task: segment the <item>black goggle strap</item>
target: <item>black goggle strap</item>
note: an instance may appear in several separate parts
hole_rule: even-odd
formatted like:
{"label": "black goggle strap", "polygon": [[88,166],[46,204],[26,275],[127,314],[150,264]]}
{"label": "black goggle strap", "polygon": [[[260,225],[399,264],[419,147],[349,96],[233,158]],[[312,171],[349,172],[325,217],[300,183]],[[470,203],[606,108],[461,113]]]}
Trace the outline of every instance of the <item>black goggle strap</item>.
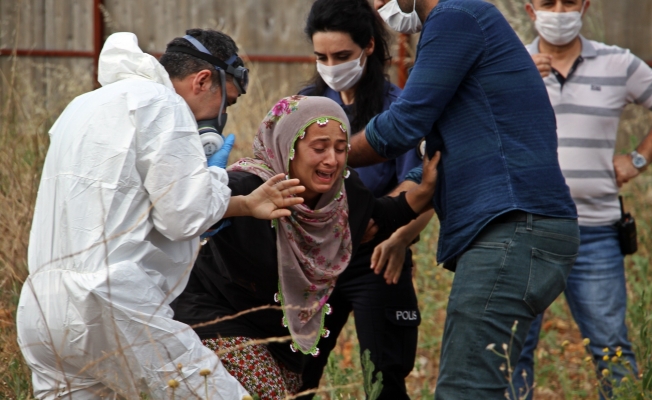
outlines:
{"label": "black goggle strap", "polygon": [[242,64],[242,61],[237,54],[233,54],[228,60],[224,61],[212,55],[204,45],[195,38],[189,35],[185,35],[183,38],[190,42],[198,51],[194,51],[194,49],[178,46],[171,47],[166,50],[176,52],[181,52],[195,56],[214,65],[218,69],[223,69],[229,74],[240,80],[239,85],[243,91],[241,92],[245,93],[247,84],[248,70],[241,65],[235,67],[234,64]]}
{"label": "black goggle strap", "polygon": [[222,120],[225,107],[225,105],[227,97],[226,92],[226,83],[225,72],[223,69],[219,69],[221,86],[222,90],[222,97],[219,114],[218,119],[219,125],[222,126]]}
{"label": "black goggle strap", "polygon": [[[210,63],[218,70],[223,70],[235,77],[234,81],[241,94],[246,94],[247,84],[248,70],[241,66],[235,68],[231,65],[228,65],[221,60],[213,56],[191,48],[179,46],[171,46],[165,51],[170,52],[178,52],[188,54]],[[234,56],[237,60],[238,56]]]}

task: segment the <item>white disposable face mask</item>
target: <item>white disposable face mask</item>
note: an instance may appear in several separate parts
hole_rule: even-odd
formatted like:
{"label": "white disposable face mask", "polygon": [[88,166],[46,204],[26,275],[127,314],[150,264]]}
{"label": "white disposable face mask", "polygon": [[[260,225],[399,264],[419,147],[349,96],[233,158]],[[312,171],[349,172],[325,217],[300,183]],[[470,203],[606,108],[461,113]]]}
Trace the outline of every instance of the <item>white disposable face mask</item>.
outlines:
{"label": "white disposable face mask", "polygon": [[567,44],[577,37],[582,27],[582,14],[584,10],[584,2],[581,12],[574,11],[572,12],[558,12],[540,11],[534,10],[536,15],[535,28],[543,39],[551,44],[558,46],[562,46]]}
{"label": "white disposable face mask", "polygon": [[422,28],[422,24],[416,12],[416,0],[414,2],[413,12],[409,13],[404,13],[399,6],[397,0],[391,0],[378,10],[378,12],[383,20],[394,30],[400,33],[409,34],[414,34],[420,32]]}
{"label": "white disposable face mask", "polygon": [[329,87],[338,92],[347,90],[354,86],[361,79],[366,61],[361,66],[361,60],[364,50],[363,50],[358,58],[354,60],[331,66],[324,65],[317,60],[317,70],[324,81]]}

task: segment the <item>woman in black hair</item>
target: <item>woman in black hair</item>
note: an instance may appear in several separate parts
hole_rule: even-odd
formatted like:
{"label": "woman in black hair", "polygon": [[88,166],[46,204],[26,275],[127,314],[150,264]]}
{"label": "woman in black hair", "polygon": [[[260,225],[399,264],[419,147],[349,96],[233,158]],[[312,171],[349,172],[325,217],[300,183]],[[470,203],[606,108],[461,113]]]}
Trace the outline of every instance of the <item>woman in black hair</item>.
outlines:
{"label": "woman in black hair", "polygon": [[[412,282],[412,255],[408,245],[413,243],[432,216],[432,210],[394,233],[391,238],[380,244],[374,240],[362,246],[338,280],[329,302],[337,312],[326,317],[325,324],[332,334],[321,342],[319,356],[309,359],[303,373],[303,390],[317,388],[329,355],[351,311],[355,314],[356,329],[362,352],[368,348],[376,370],[382,372],[383,388],[380,399],[408,399],[404,380],[413,367],[416,353],[418,326],[420,318],[415,291]],[[349,118],[353,132],[360,132],[374,116],[387,109],[400,94],[402,90],[389,82],[386,72],[390,59],[388,46],[389,36],[383,22],[366,0],[315,0],[307,20],[305,31],[312,43],[317,60],[317,70],[309,86],[301,90],[299,94],[329,97],[341,106]],[[378,197],[389,194],[401,183],[408,172],[422,163],[415,149],[398,158],[377,165],[355,169],[365,185]]]}

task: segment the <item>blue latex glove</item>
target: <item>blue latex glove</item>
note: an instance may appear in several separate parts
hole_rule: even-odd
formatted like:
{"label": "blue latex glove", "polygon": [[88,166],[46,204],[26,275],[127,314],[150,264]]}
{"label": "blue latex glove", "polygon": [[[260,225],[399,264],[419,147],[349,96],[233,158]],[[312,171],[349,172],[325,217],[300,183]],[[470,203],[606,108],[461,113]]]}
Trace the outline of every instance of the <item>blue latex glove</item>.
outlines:
{"label": "blue latex glove", "polygon": [[214,154],[207,160],[208,166],[216,166],[225,169],[227,165],[230,152],[233,146],[235,140],[235,136],[233,134],[229,134],[225,139],[223,146]]}
{"label": "blue latex glove", "polygon": [[202,239],[208,238],[213,236],[223,229],[228,227],[231,225],[231,221],[227,219],[228,220],[222,220],[221,224],[215,229],[213,230],[207,231],[201,235],[200,234],[200,239],[204,240]]}

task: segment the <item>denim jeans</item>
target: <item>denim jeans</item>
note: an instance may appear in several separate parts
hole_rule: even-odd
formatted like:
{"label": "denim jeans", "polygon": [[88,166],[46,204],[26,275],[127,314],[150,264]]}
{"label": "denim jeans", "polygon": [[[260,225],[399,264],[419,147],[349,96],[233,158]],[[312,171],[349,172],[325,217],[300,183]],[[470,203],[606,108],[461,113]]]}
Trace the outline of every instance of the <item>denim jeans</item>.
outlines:
{"label": "denim jeans", "polygon": [[[620,251],[617,232],[613,226],[588,227],[580,226],[581,244],[577,260],[569,276],[565,295],[572,314],[583,336],[590,339],[589,347],[598,372],[610,368],[609,362],[603,360],[604,355],[615,356],[617,346],[622,348],[622,358],[628,361],[633,372],[637,375],[637,366],[628,337],[625,321],[627,296],[626,292],[623,256]],[[524,347],[514,373],[514,380],[517,395],[519,389],[523,388],[522,394],[526,392],[522,372],[527,371],[527,387],[531,388],[534,380],[534,351],[537,347],[541,326],[542,314],[532,324]],[[614,383],[631,373],[622,366],[612,365],[611,370]],[[602,392],[609,395],[611,391],[608,385],[604,385],[599,398],[604,399]],[[608,353],[603,352],[603,348],[610,348]],[[533,399],[530,392],[527,399]]]}
{"label": "denim jeans", "polygon": [[[502,345],[511,343],[509,355],[512,365],[516,363],[532,320],[550,305],[566,286],[566,280],[577,255],[579,243],[579,233],[576,220],[551,218],[533,219],[530,213],[526,222],[495,222],[488,225],[480,232],[472,244],[457,259],[456,270],[449,298],[441,352],[439,377],[435,393],[435,400],[478,400],[503,399],[509,383],[503,366],[507,360],[486,349],[493,342],[497,351],[503,353]],[[518,321],[516,332],[512,334],[512,326]]]}

